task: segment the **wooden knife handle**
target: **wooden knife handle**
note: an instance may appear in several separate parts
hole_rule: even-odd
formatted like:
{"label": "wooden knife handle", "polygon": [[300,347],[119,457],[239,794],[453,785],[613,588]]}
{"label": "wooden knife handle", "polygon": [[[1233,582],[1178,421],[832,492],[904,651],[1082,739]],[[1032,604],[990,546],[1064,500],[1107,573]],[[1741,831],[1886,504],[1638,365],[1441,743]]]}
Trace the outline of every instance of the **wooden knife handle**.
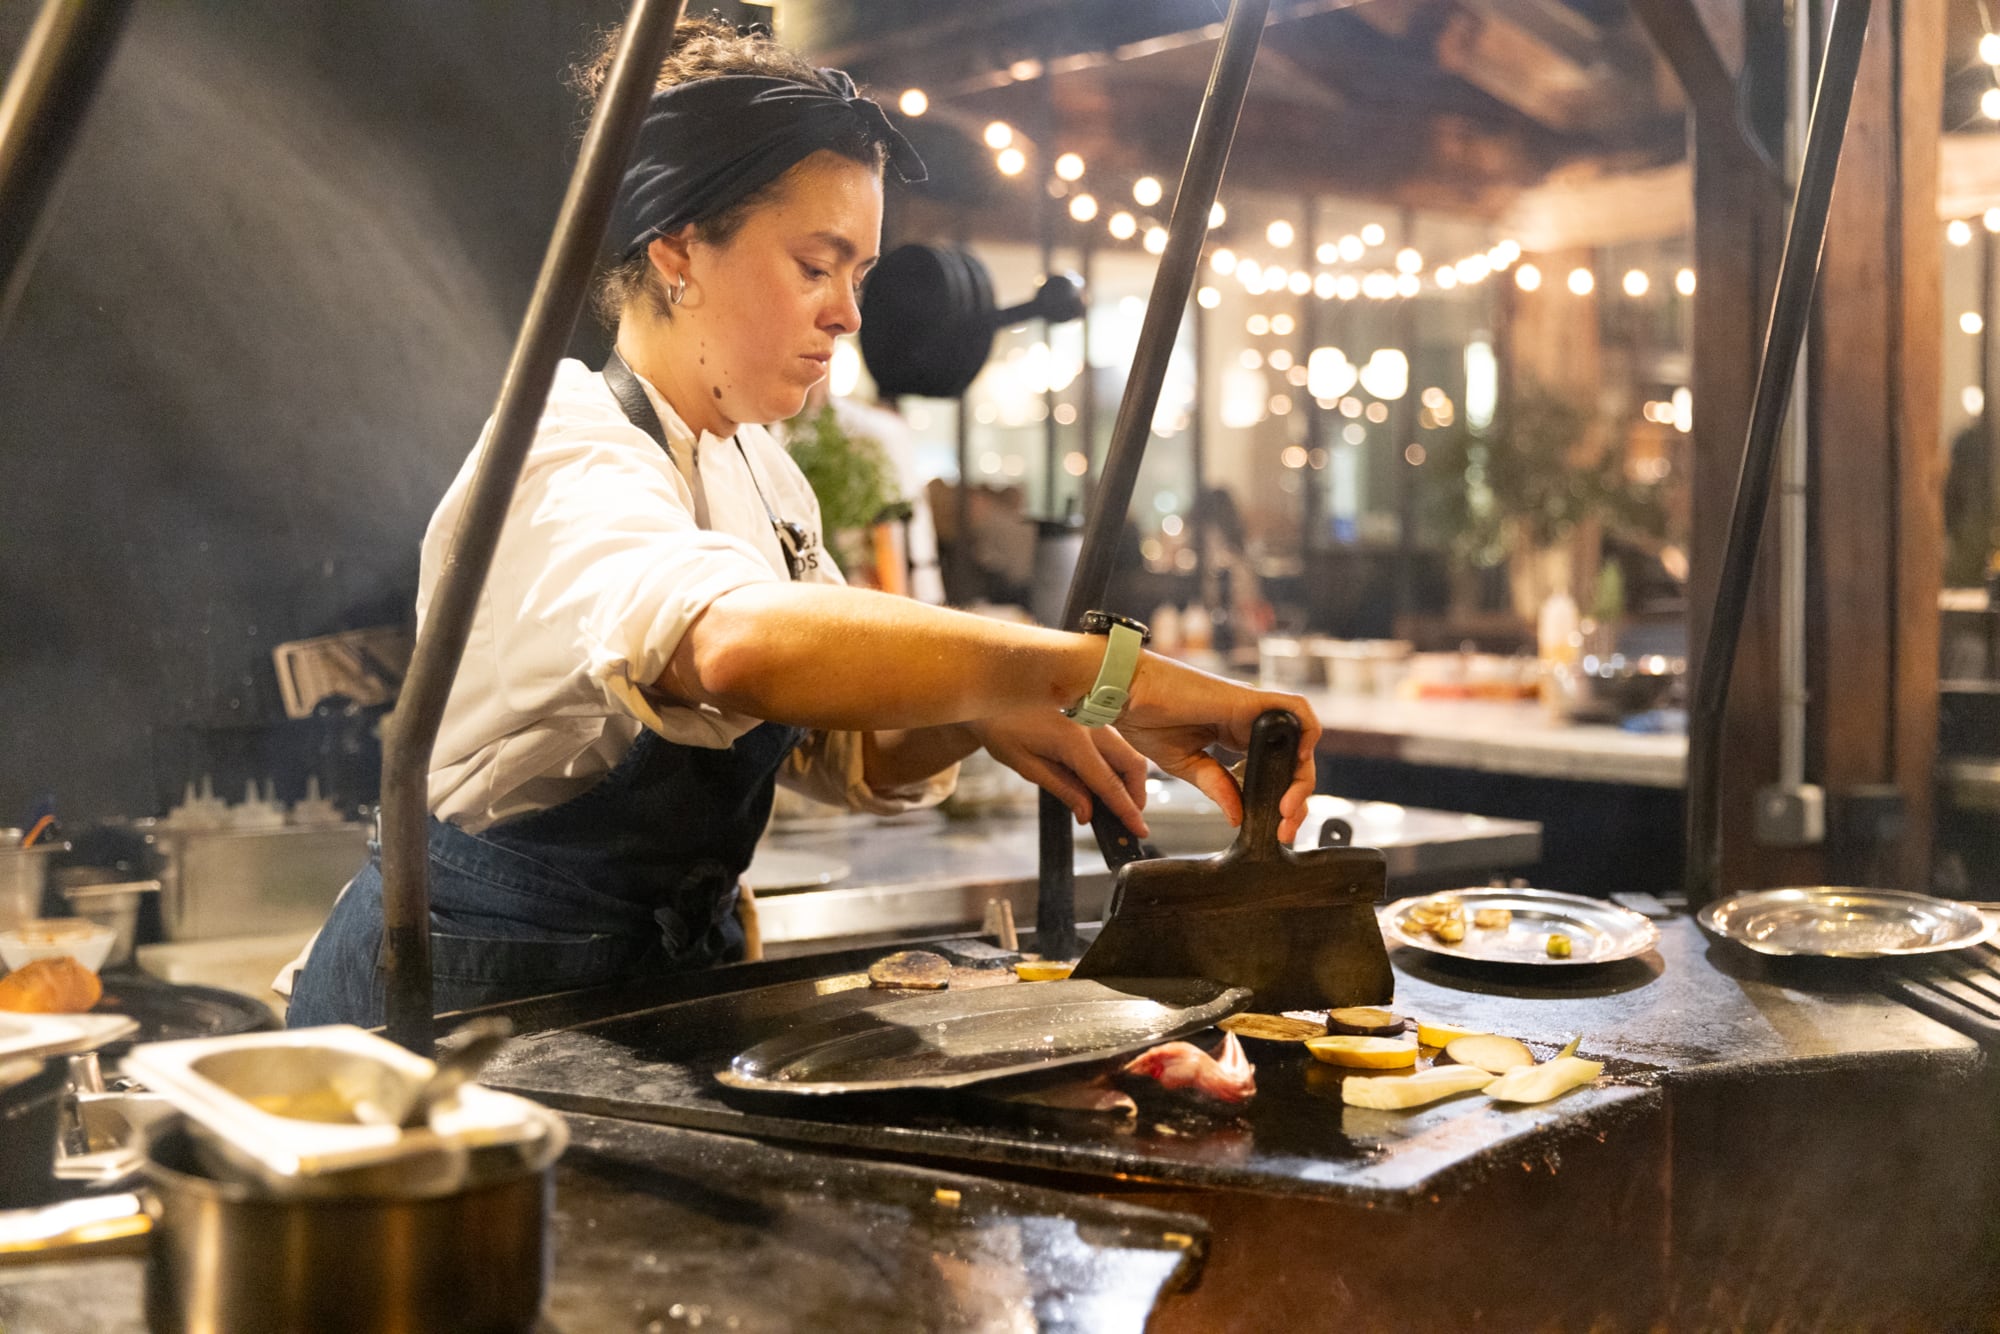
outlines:
{"label": "wooden knife handle", "polygon": [[1281,819],[1279,805],[1293,778],[1302,728],[1298,718],[1288,711],[1271,709],[1260,715],[1253,724],[1243,787],[1244,819],[1233,851],[1236,856],[1267,860],[1280,856],[1283,851],[1277,836]]}

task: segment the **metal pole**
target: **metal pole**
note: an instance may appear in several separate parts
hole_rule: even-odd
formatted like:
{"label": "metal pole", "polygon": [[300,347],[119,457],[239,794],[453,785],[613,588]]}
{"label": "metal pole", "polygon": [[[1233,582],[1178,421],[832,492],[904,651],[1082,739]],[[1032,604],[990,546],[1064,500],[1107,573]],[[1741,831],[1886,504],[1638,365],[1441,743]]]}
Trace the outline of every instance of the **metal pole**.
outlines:
{"label": "metal pole", "polygon": [[[1807,718],[1806,607],[1809,361],[1802,353],[1795,371],[1783,445],[1779,516],[1781,581],[1779,639],[1780,702],[1780,748],[1779,785],[1790,793],[1804,785]],[[1811,113],[1812,61],[1815,50],[1809,5],[1794,5],[1789,109],[1788,166],[1795,187],[1800,178],[1807,126]]]}
{"label": "metal pole", "polygon": [[498,399],[464,512],[452,539],[395,709],[384,732],[381,827],[387,1036],[424,1056],[433,1050],[433,1029],[427,867],[427,777],[435,739],[518,475],[534,436],[555,371],[582,306],[615,195],[685,0],[634,0],[610,74],[578,158]]}
{"label": "metal pole", "polygon": [[1728,693],[1772,482],[1772,468],[1790,384],[1810,314],[1834,182],[1869,16],[1869,0],[1838,0],[1832,14],[1800,175],[1767,330],[1713,615],[1696,676],[1689,730],[1685,885],[1690,903],[1697,907],[1717,896],[1721,887],[1721,751]]}
{"label": "metal pole", "polygon": [[131,0],[45,0],[0,97],[0,332],[8,326],[46,232],[48,206],[57,190],[64,164],[85,119],[129,12]]}
{"label": "metal pole", "polygon": [[[1088,509],[1081,548],[1060,625],[1072,629],[1104,597],[1167,366],[1190,295],[1208,229],[1208,220],[1230,150],[1269,7],[1269,0],[1233,0],[1200,109],[1168,226],[1168,240],[1158,267],[1129,376],[1113,428],[1101,477]],[[1040,802],[1040,879],[1036,928],[1039,948],[1046,957],[1073,957],[1076,952],[1073,848],[1065,806],[1045,791]]]}

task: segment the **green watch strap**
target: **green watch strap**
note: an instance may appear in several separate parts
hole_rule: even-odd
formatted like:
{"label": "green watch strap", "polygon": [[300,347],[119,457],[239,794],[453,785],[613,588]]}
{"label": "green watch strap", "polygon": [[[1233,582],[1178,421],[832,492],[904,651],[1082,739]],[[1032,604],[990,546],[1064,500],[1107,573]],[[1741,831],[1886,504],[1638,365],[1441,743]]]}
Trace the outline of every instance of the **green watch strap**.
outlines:
{"label": "green watch strap", "polygon": [[1101,726],[1114,722],[1123,711],[1130,698],[1130,688],[1143,652],[1144,637],[1140,632],[1122,623],[1115,623],[1109,629],[1105,653],[1095,684],[1078,704],[1063,712],[1087,728]]}

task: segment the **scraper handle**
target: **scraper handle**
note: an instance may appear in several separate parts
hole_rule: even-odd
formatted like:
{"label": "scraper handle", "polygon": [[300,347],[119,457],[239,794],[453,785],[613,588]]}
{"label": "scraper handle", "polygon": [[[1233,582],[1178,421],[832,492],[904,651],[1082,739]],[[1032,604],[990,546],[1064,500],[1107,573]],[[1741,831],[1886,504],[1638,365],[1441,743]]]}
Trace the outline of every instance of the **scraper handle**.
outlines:
{"label": "scraper handle", "polygon": [[1239,836],[1229,855],[1231,859],[1270,860],[1281,858],[1286,852],[1277,838],[1281,822],[1280,803],[1293,779],[1302,729],[1298,718],[1288,711],[1273,709],[1262,714],[1253,722],[1242,793],[1244,814]]}

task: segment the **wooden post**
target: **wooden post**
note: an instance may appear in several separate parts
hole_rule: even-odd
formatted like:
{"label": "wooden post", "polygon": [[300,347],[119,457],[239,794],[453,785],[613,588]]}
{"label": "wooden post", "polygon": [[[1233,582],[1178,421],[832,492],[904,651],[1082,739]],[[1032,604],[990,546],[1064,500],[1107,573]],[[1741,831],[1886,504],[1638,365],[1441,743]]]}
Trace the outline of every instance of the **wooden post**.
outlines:
{"label": "wooden post", "polygon": [[[1812,345],[1812,431],[1808,779],[1822,784],[1835,804],[1844,788],[1895,782],[1906,803],[1900,878],[1905,889],[1927,888],[1937,701],[1938,609],[1942,548],[1939,394],[1942,258],[1935,216],[1944,31],[1942,8],[1922,0],[1876,0],[1830,214]],[[1746,0],[1739,25],[1717,25],[1718,8],[1677,0],[1634,0],[1635,11],[1681,75],[1692,104],[1695,181],[1694,426],[1690,639],[1698,647],[1706,636],[1783,231],[1784,188],[1743,137],[1734,92],[1738,72],[1723,53],[1741,51],[1751,89],[1784,87],[1783,5],[1777,0]],[[1755,843],[1753,801],[1778,772],[1777,547],[1774,523],[1765,540],[1732,682],[1722,780],[1725,890],[1822,881],[1824,849],[1772,849]],[[1752,105],[1744,118],[1767,146],[1781,141],[1765,107]]]}

